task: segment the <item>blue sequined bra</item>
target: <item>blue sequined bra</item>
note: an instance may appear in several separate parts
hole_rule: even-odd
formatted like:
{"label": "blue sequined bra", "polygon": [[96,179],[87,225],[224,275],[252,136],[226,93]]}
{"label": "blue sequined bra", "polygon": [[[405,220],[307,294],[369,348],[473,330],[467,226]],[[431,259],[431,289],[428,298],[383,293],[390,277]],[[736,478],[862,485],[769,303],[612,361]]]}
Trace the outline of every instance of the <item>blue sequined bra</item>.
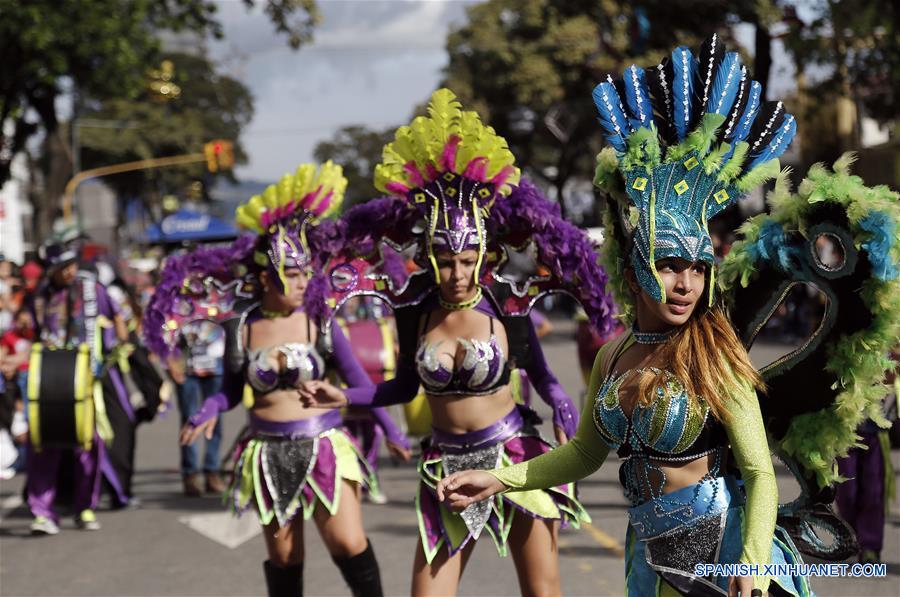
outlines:
{"label": "blue sequined bra", "polygon": [[[594,424],[603,442],[624,460],[620,473],[620,479],[632,503],[642,503],[646,498],[661,495],[665,480],[665,473],[649,462],[673,463],[691,461],[712,453],[727,445],[727,436],[721,423],[710,414],[709,406],[702,400],[692,400],[678,379],[667,373],[666,390],[659,388],[657,398],[649,405],[635,404],[630,417],[622,409],[618,392],[630,370],[616,377],[609,377],[600,388],[593,407]],[[713,477],[718,473],[718,461],[710,473]]]}

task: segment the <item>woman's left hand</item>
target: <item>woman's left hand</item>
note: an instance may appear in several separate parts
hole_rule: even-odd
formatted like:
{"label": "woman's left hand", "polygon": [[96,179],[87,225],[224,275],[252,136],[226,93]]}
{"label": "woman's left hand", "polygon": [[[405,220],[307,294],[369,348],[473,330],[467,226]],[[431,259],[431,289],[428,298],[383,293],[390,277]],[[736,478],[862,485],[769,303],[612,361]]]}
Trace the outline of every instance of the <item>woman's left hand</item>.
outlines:
{"label": "woman's left hand", "polygon": [[405,462],[409,462],[411,458],[411,450],[407,447],[405,447],[390,440],[386,440],[386,446],[392,459],[396,461],[399,460]]}
{"label": "woman's left hand", "polygon": [[754,577],[750,576],[733,576],[729,578],[729,597],[751,597],[757,595],[762,595],[761,591],[754,592]]}
{"label": "woman's left hand", "polygon": [[341,408],[347,405],[347,400],[345,395],[341,390],[325,380],[312,380],[302,384],[297,389],[300,400],[306,408]]}
{"label": "woman's left hand", "polygon": [[568,442],[568,438],[565,432],[562,428],[558,426],[554,426],[554,431],[556,440],[559,445],[562,445]]}
{"label": "woman's left hand", "polygon": [[477,470],[458,471],[441,480],[436,487],[436,491],[439,501],[444,502],[453,512],[460,512],[473,503],[486,499],[506,489],[505,485],[498,479],[485,471]]}

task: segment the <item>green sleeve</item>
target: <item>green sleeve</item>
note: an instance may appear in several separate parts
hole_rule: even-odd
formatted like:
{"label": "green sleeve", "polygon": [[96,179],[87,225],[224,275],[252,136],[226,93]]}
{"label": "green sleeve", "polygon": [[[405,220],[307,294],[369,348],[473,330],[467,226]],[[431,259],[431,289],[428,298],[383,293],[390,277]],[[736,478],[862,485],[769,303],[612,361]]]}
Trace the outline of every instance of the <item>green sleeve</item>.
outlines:
{"label": "green sleeve", "polygon": [[600,363],[603,352],[602,348],[595,360],[588,389],[577,432],[567,443],[536,458],[511,466],[489,471],[505,485],[512,490],[526,490],[550,488],[583,479],[595,471],[601,466],[608,454],[608,447],[602,442],[593,426],[592,407],[603,377]]}
{"label": "green sleeve", "polygon": [[[778,492],[770,451],[756,393],[750,386],[743,386],[726,404],[730,416],[725,427],[735,459],[744,481],[746,497],[742,534],[744,541],[740,562],[763,565],[770,563],[773,537],[777,514]],[[756,587],[766,592],[770,578],[758,575],[755,582]]]}

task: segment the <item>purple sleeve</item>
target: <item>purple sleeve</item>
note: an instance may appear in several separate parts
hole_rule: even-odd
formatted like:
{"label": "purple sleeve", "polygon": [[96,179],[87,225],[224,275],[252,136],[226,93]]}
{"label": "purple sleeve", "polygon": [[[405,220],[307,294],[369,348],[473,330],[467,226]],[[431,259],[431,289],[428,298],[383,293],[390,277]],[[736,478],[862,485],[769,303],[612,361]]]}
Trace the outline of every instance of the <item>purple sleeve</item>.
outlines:
{"label": "purple sleeve", "polygon": [[121,309],[117,303],[109,296],[105,286],[99,283],[96,283],[97,302],[98,312],[107,317],[112,318],[121,314]]}
{"label": "purple sleeve", "polygon": [[371,408],[372,414],[377,423],[385,434],[387,440],[394,444],[399,446],[407,450],[411,448],[407,437],[396,424],[386,408],[383,407]]}
{"label": "purple sleeve", "polygon": [[[334,360],[340,376],[349,388],[363,388],[370,390],[376,388],[355,356],[349,342],[339,325],[333,325],[331,329],[332,348],[334,352]],[[381,427],[389,441],[404,448],[409,450],[409,444],[406,437],[397,426],[385,408],[373,408],[372,413],[377,423]]]}
{"label": "purple sleeve", "polygon": [[[105,286],[96,281],[95,286],[98,313],[109,319],[111,323],[113,319],[121,313],[120,309],[116,303],[108,293]],[[111,327],[104,328],[102,332],[103,349],[109,351],[120,342],[116,330],[114,323]]]}
{"label": "purple sleeve", "polygon": [[546,321],[546,317],[539,311],[533,307],[529,314],[530,319],[535,328],[540,327]]}
{"label": "purple sleeve", "polygon": [[553,408],[553,419],[554,425],[560,427],[565,433],[568,438],[572,438],[577,430],[578,422],[578,413],[575,408],[573,402],[549,368],[540,345],[534,326],[529,323],[529,346],[531,353],[530,363],[526,370],[529,379],[545,402]]}
{"label": "purple sleeve", "polygon": [[339,374],[349,388],[368,387],[374,385],[354,354],[349,342],[340,327],[336,324],[331,326],[331,338],[334,361]]}
{"label": "purple sleeve", "polygon": [[399,365],[395,378],[381,383],[374,386],[364,387],[348,388],[345,393],[349,404],[353,406],[388,406],[412,401],[418,393],[420,383],[419,378],[414,368],[408,365]]}
{"label": "purple sleeve", "polygon": [[205,399],[200,409],[188,419],[188,423],[192,426],[200,425],[222,412],[230,410],[240,403],[243,395],[244,381],[243,376],[232,373],[226,368],[223,378],[221,390]]}

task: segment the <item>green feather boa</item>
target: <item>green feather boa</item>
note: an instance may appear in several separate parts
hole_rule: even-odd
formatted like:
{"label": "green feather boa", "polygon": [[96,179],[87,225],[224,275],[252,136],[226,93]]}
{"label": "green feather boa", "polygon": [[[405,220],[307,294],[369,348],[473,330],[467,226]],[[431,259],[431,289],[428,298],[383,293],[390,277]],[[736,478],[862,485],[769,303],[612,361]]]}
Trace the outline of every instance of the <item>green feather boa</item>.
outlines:
{"label": "green feather boa", "polygon": [[[869,417],[883,427],[888,425],[881,412],[881,402],[889,390],[883,383],[885,371],[894,365],[885,355],[897,344],[900,337],[900,278],[885,282],[873,277],[863,285],[861,296],[873,314],[872,326],[844,338],[829,349],[827,369],[838,378],[837,387],[841,389],[834,404],[825,410],[795,417],[777,449],[797,461],[807,470],[815,474],[818,484],[822,487],[845,480],[837,473],[836,458],[845,456],[850,448],[858,444],[857,427]],[[736,242],[720,268],[719,283],[726,291],[738,284],[745,287],[754,280],[758,272],[748,247],[758,240],[761,226],[770,219],[778,222],[787,231],[797,231],[805,235],[808,227],[806,215],[811,205],[820,202],[829,202],[842,206],[846,211],[855,245],[859,247],[872,236],[859,225],[861,221],[874,211],[883,212],[900,224],[900,195],[883,186],[866,187],[860,177],[849,174],[849,168],[855,159],[854,154],[845,154],[833,165],[833,173],[820,163],[811,167],[796,194],[791,192],[786,170],[782,172],[768,198],[772,213],[751,218],[739,229],[744,240]],[[900,237],[895,233],[890,255],[894,263],[900,263]]]}

